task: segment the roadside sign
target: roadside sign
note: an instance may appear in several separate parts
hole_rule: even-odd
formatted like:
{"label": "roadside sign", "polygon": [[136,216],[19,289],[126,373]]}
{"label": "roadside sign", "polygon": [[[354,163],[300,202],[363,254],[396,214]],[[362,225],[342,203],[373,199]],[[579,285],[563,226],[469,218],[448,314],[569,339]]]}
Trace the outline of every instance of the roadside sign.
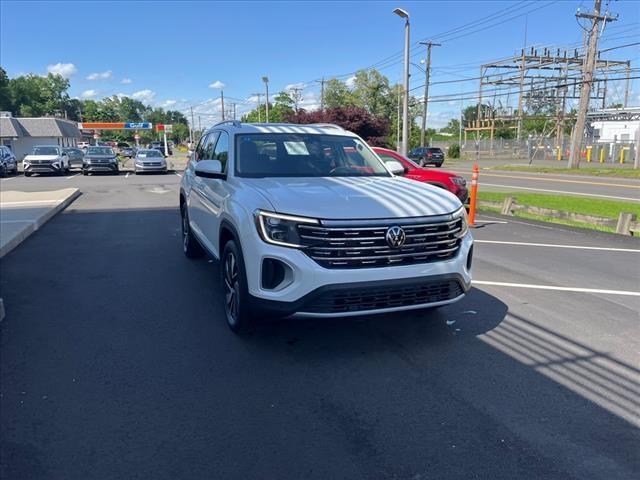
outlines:
{"label": "roadside sign", "polygon": [[128,122],[124,124],[124,129],[152,129],[153,125],[151,122]]}
{"label": "roadside sign", "polygon": [[156,124],[156,131],[164,131],[165,127],[165,125],[161,124]]}
{"label": "roadside sign", "polygon": [[164,129],[167,133],[171,133],[172,131],[172,125],[168,125],[166,124],[164,125]]}
{"label": "roadside sign", "polygon": [[92,129],[82,129],[81,131],[81,135],[84,136],[90,136],[94,134],[96,132]]}

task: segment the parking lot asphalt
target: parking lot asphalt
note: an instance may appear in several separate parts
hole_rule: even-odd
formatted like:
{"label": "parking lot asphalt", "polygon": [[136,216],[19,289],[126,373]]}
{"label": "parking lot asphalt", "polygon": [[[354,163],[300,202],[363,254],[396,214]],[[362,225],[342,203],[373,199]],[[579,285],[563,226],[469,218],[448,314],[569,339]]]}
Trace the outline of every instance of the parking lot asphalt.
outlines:
{"label": "parking lot asphalt", "polygon": [[638,317],[640,306],[640,242],[636,239],[497,217],[483,217],[475,231],[474,286],[465,300],[434,312],[418,312],[347,319],[263,321],[249,338],[235,337],[224,324],[216,261],[185,259],[181,251],[178,207],[178,175],[2,178],[0,188],[25,189],[81,188],[82,196],[1,261],[0,285],[7,315],[0,326],[0,477],[8,479],[78,479],[329,478],[630,479],[640,471],[640,387]]}

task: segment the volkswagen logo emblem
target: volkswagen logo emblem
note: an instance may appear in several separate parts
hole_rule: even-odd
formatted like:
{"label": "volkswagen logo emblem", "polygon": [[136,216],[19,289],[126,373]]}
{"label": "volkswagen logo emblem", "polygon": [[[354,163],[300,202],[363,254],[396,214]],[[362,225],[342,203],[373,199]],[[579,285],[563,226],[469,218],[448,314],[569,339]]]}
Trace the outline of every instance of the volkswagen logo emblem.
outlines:
{"label": "volkswagen logo emblem", "polygon": [[406,235],[404,231],[401,227],[397,226],[391,226],[387,231],[385,237],[387,243],[390,247],[395,248],[399,248],[404,244],[406,239]]}

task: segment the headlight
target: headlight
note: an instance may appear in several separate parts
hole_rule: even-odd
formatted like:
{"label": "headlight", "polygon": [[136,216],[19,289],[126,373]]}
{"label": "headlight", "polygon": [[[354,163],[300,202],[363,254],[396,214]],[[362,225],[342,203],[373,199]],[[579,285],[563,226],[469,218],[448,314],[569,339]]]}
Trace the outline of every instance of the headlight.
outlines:
{"label": "headlight", "polygon": [[83,162],[86,163],[90,164],[91,162],[91,158],[83,158]]}
{"label": "headlight", "polygon": [[458,233],[458,237],[464,237],[467,233],[469,228],[468,225],[468,217],[466,209],[465,210],[464,206],[457,211],[452,215],[454,219],[460,218],[462,219],[460,232]]}
{"label": "headlight", "polygon": [[466,186],[466,180],[462,177],[457,176],[453,176],[452,178],[451,176],[451,181],[455,184],[459,186]]}
{"label": "headlight", "polygon": [[271,244],[295,248],[304,248],[300,243],[300,239],[297,226],[301,223],[308,224],[319,224],[318,220],[310,218],[294,216],[262,211],[256,211],[256,222],[259,234],[264,241]]}

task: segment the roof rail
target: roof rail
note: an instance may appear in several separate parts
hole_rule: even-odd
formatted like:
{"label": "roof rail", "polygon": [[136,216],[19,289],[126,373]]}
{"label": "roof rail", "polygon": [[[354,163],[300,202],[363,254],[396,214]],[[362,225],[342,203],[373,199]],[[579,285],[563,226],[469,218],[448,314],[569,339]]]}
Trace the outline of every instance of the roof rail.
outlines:
{"label": "roof rail", "polygon": [[231,124],[235,127],[237,128],[241,128],[241,122],[237,120],[224,120],[212,126],[215,127],[226,124]]}
{"label": "roof rail", "polygon": [[316,123],[312,124],[309,124],[305,126],[320,127],[325,127],[332,128],[344,131],[344,130],[345,129],[338,125],[329,123]]}

